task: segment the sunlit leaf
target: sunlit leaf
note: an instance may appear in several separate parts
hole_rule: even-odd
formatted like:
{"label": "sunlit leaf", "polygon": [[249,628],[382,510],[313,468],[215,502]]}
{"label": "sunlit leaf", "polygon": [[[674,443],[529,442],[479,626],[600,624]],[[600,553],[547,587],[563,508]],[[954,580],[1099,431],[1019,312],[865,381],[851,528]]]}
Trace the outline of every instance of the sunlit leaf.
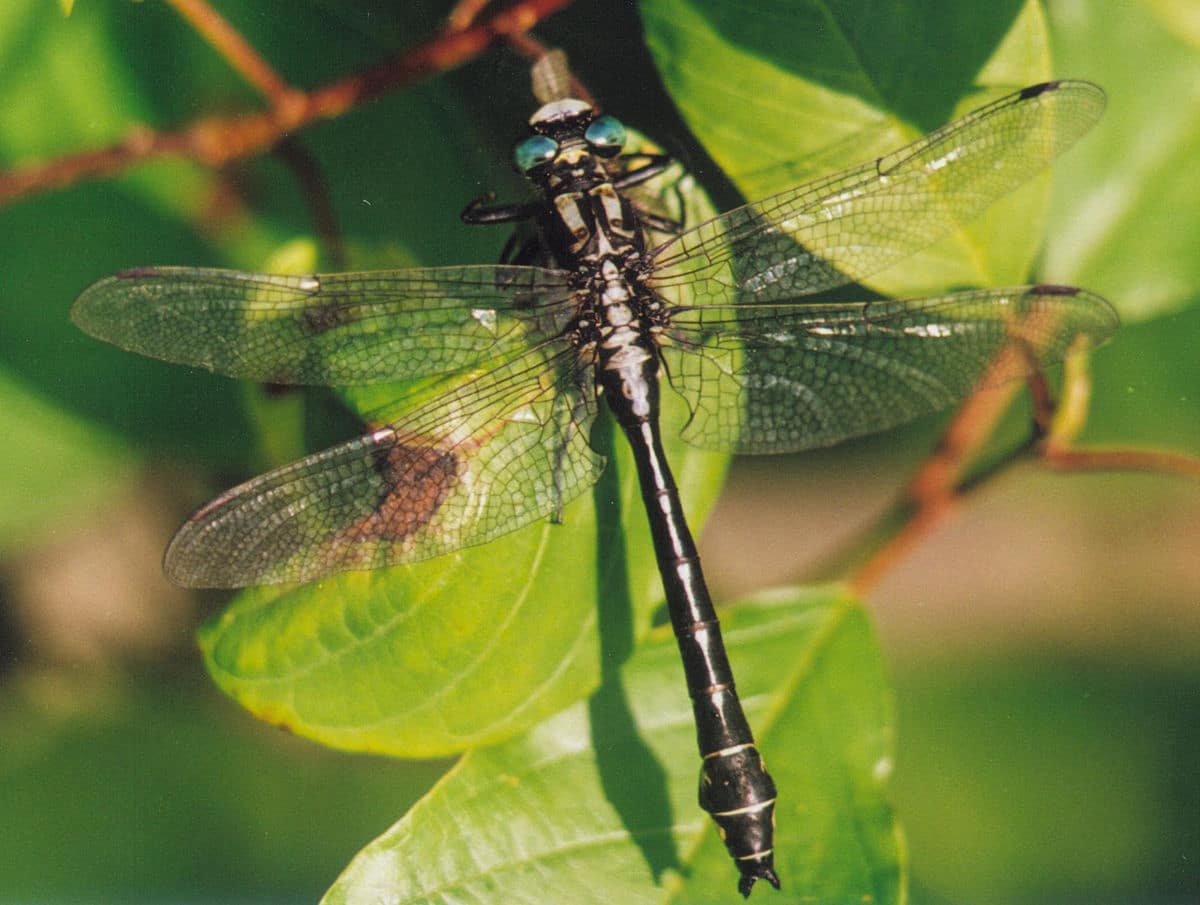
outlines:
{"label": "sunlit leaf", "polygon": [[[675,102],[698,137],[747,198],[756,199],[895,150],[924,133],[1000,95],[1052,76],[1044,17],[1036,0],[978,5],[883,5],[853,1],[777,0],[750,8],[733,0],[649,0],[640,6],[651,51]],[[871,287],[890,294],[913,294],[952,287],[1024,283],[1039,247],[1048,183],[1040,178],[993,206],[983,218],[870,281]]]}
{"label": "sunlit leaf", "polygon": [[[691,715],[673,635],[664,627],[622,669],[610,671],[597,693],[502,746],[470,752],[405,818],[361,852],[326,896],[327,905],[387,901],[401,905],[468,899],[477,902],[653,903],[674,900],[691,903],[728,902],[736,898],[736,871],[709,821],[695,806],[698,765]],[[892,716],[881,661],[865,613],[851,600],[833,591],[803,593],[792,590],[738,605],[726,615],[726,638],[749,714],[781,792],[775,855],[784,891],[761,891],[777,902],[900,903],[902,864],[896,829],[885,795],[892,762]]]}
{"label": "sunlit leaf", "polygon": [[9,550],[24,542],[41,539],[52,526],[84,517],[112,498],[133,476],[138,457],[110,434],[64,412],[22,385],[12,375],[0,370],[0,433],[5,438],[0,453],[0,467],[5,477],[0,483],[0,552]]}
{"label": "sunlit leaf", "polygon": [[1105,119],[1056,176],[1056,201],[1048,235],[1045,269],[1057,278],[1076,282],[1100,292],[1113,301],[1126,319],[1138,319],[1169,312],[1200,299],[1200,246],[1192,239],[1200,230],[1200,170],[1194,165],[1200,153],[1200,57],[1195,47],[1153,14],[1155,5],[1165,13],[1170,4],[1132,4],[1115,29],[1104,3],[1089,3],[1077,8],[1070,4],[1051,5],[1059,70],[1103,83],[1111,98]]}

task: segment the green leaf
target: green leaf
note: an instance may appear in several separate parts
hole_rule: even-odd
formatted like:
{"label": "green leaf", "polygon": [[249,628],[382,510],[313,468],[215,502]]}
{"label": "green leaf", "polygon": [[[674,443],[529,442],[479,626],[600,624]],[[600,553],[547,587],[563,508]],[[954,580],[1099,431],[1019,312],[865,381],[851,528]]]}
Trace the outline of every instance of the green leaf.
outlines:
{"label": "green leaf", "polygon": [[1166,2],[1132,4],[1121,13],[1119,29],[1114,25],[1110,5],[1094,0],[1082,4],[1052,4],[1054,36],[1062,71],[1099,82],[1110,95],[1106,118],[1059,172],[1045,267],[1057,279],[1072,280],[1110,297],[1126,319],[1140,319],[1174,311],[1200,297],[1200,247],[1195,240],[1200,226],[1200,105],[1196,101],[1200,75],[1200,56],[1181,24],[1171,17],[1177,5]]}
{"label": "green leaf", "polygon": [[[674,640],[668,628],[661,628],[621,670],[610,670],[598,693],[501,746],[468,753],[408,815],[358,855],[325,897],[326,905],[388,901],[398,905],[466,899],[479,902],[547,901],[576,903],[732,902],[737,874],[707,817],[696,807],[697,758],[693,725]],[[724,631],[747,709],[780,790],[775,854],[784,892],[766,892],[772,901],[890,905],[900,902],[902,865],[897,831],[884,795],[892,760],[892,714],[880,657],[865,611],[837,591],[788,591],[754,599],[727,612]]]}
{"label": "green leaf", "polygon": [[117,905],[151,901],[236,902],[314,902],[358,847],[421,797],[450,765],[444,762],[402,762],[327,752],[239,717],[200,676],[167,667],[121,675],[40,671],[7,674],[0,711],[0,854],[5,900],[30,903],[77,902]]}
{"label": "green leaf", "polygon": [[[210,672],[221,687],[262,718],[287,725],[293,731],[340,747],[422,756],[451,753],[508,737],[572,702],[595,686],[599,676],[598,620],[636,619],[632,634],[643,634],[662,592],[627,443],[621,438],[610,446],[610,464],[597,487],[565,508],[562,525],[538,524],[484,545],[407,567],[344,575],[288,590],[248,590],[202,632],[201,642]],[[686,447],[676,438],[683,419],[676,404],[666,425],[668,452],[680,484],[688,488],[687,511],[697,527],[714,502],[724,472],[725,458]]]}
{"label": "green leaf", "polygon": [[[31,196],[6,208],[0,222],[0,247],[23,249],[7,258],[0,276],[0,360],[43,395],[140,443],[243,470],[257,457],[235,382],[132,356],[79,334],[67,316],[71,301],[88,283],[122,268],[152,264],[258,268],[283,242],[312,233],[312,218],[299,180],[268,154],[217,172],[177,158],[139,165],[120,177]],[[146,128],[166,133],[205,115],[232,115],[261,108],[261,101],[167,4],[79,4],[68,20],[43,0],[0,3],[0,69],[13,74],[0,82],[0,167],[16,166],[118,144]],[[504,238],[495,231],[466,229],[456,213],[478,191],[485,174],[509,169],[483,151],[461,89],[444,82],[393,94],[344,116],[336,128],[313,128],[303,135],[304,147],[319,164],[355,266],[403,266],[409,263],[470,263],[495,259]],[[381,50],[351,28],[329,29],[326,10],[302,10],[281,19],[244,7],[238,24],[267,59],[305,64],[296,84],[312,84],[365,67]],[[428,33],[431,14],[409,3],[389,13],[405,22],[378,24],[405,34]],[[71,224],[69,235],[54,226]]]}
{"label": "green leaf", "polygon": [[[641,5],[647,40],[664,80],[686,121],[747,199],[756,199],[895,150],[927,131],[1002,94],[1051,77],[1045,21],[1037,0],[985,4],[881,4],[852,0],[782,0],[750,4],[729,0],[649,0]],[[1040,178],[992,207],[982,218],[869,282],[872,288],[891,294],[914,294],[958,286],[1003,285],[1025,281],[1039,247],[1048,183]]]}
{"label": "green leaf", "polygon": [[5,477],[0,483],[0,551],[6,551],[26,542],[37,541],[56,524],[85,517],[103,505],[133,477],[137,458],[122,444],[106,432],[54,406],[0,368],[0,434],[5,438],[0,450],[0,471]]}

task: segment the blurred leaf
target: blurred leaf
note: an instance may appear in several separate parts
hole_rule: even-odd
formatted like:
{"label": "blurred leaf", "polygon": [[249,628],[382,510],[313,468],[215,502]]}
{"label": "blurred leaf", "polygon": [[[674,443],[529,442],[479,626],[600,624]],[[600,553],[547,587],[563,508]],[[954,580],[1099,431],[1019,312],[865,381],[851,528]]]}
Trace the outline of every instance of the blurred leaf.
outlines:
{"label": "blurred leaf", "polygon": [[[981,4],[880,4],[851,0],[778,0],[749,7],[734,0],[649,0],[641,5],[647,39],[666,84],[689,125],[747,198],[756,199],[892,151],[953,118],[1005,93],[1052,76],[1044,17],[1036,0]],[[889,294],[911,294],[954,287],[1024,283],[1039,248],[1048,184],[1043,178],[998,202],[973,224],[871,280],[870,287]]]}
{"label": "blurred leaf", "polygon": [[236,715],[210,688],[163,673],[138,675],[120,689],[93,675],[75,677],[48,673],[7,678],[0,710],[0,852],[3,897],[10,902],[313,902],[357,847],[425,793],[447,766],[444,762],[405,763],[326,752]]}
{"label": "blurred leaf", "polygon": [[1154,447],[1200,455],[1200,369],[1195,351],[1200,347],[1200,292],[1188,307],[1145,322],[1126,324],[1116,340],[1093,358],[1093,390],[1085,438],[1086,442]]}
{"label": "blurred leaf", "polygon": [[1012,656],[935,657],[900,670],[896,680],[904,740],[894,792],[912,848],[915,884],[931,894],[919,900],[973,902],[982,905],[1027,905],[1050,902],[1185,902],[1196,889],[1196,875],[1187,854],[1200,846],[1194,762],[1200,734],[1191,705],[1200,689],[1200,674],[1193,665],[1180,670],[1159,662],[1132,669],[1111,659],[1076,663],[1048,650]]}
{"label": "blurred leaf", "polygon": [[[0,360],[47,397],[144,443],[243,470],[256,461],[256,445],[240,406],[241,389],[230,380],[130,356],[80,335],[67,316],[71,301],[88,283],[118,269],[149,264],[217,265],[256,269],[284,242],[313,231],[303,185],[272,157],[233,164],[218,174],[181,160],[145,164],[118,178],[36,195],[9,206],[0,222],[2,247],[24,249],[7,259],[0,281]],[[166,132],[198,117],[256,109],[260,102],[166,4],[131,4],[124,0],[105,0],[81,5],[68,20],[39,0],[0,5],[0,66],[15,76],[0,83],[0,166],[24,163],[118,143],[146,124]],[[456,212],[479,191],[482,153],[460,90],[444,82],[401,92],[345,115],[336,128],[313,128],[302,139],[327,178],[327,188],[351,248],[388,248],[355,266],[475,261],[493,259],[504,239],[490,231],[465,229]],[[362,35],[349,30],[332,34],[324,27],[329,12],[309,6],[282,20],[259,13],[249,23],[264,55],[325,70],[339,62],[342,74],[365,66]],[[413,4],[390,13],[420,34],[430,13]],[[71,223],[67,237],[56,225]]]}
{"label": "blurred leaf", "polygon": [[1108,113],[1094,135],[1059,170],[1045,266],[1055,279],[1075,281],[1110,298],[1127,319],[1140,319],[1171,311],[1200,298],[1200,247],[1193,238],[1200,232],[1200,170],[1194,163],[1200,155],[1200,55],[1154,17],[1152,4],[1130,4],[1121,14],[1119,27],[1114,27],[1111,6],[1099,0],[1050,4],[1060,71],[1100,82],[1109,94]]}
{"label": "blurred leaf", "polygon": [[[6,207],[0,221],[0,247],[21,251],[6,256],[0,280],[0,362],[46,398],[128,436],[211,455],[218,449],[228,462],[242,459],[249,445],[235,442],[240,432],[235,385],[134,358],[82,336],[68,320],[71,299],[89,282],[109,271],[155,259],[205,261],[214,253],[186,217],[202,204],[210,179],[196,168],[176,162],[144,167],[119,180],[36,194]],[[66,20],[52,6],[38,0],[0,4],[0,67],[11,76],[0,81],[0,166],[20,165],[116,143],[152,114],[144,90],[128,72],[129,58],[116,50],[126,23],[132,30],[140,12],[162,11],[163,4],[84,3]],[[179,50],[161,39],[146,39],[139,56],[160,60]],[[173,87],[188,92],[192,82],[181,78]]]}
{"label": "blurred leaf", "polygon": [[[629,905],[675,899],[690,903],[731,902],[738,876],[712,826],[694,802],[698,764],[692,718],[672,633],[664,626],[619,671],[611,670],[597,694],[499,747],[471,752],[399,823],[361,852],[326,896],[325,903],[391,902],[416,903],[463,899],[482,902],[562,901]],[[769,894],[773,902],[900,903],[902,864],[895,825],[884,795],[891,766],[892,717],[879,654],[865,614],[852,600],[835,593],[788,590],[759,598],[727,611],[725,634],[750,718],[759,729],[759,741],[780,787],[776,857],[784,892]]]}
{"label": "blurred leaf", "polygon": [[39,539],[50,526],[71,519],[80,519],[107,501],[132,476],[136,460],[130,451],[108,433],[90,425],[43,400],[0,369],[0,434],[5,438],[0,448],[0,469],[5,477],[0,483],[0,552],[5,552],[21,544]]}
{"label": "blurred leaf", "polygon": [[1148,0],[1146,4],[1164,26],[1174,32],[1180,39],[1200,49],[1200,10],[1192,0]]}

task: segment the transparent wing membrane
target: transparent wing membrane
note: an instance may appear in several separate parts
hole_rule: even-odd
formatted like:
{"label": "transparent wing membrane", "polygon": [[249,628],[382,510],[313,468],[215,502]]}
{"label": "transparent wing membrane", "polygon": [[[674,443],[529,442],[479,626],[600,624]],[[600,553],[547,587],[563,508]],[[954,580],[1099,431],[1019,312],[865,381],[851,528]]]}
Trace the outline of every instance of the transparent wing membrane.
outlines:
{"label": "transparent wing membrane", "polygon": [[1088,82],[1062,81],[1036,86],[1000,99],[933,132],[903,149],[849,170],[734,209],[685,232],[653,251],[657,286],[670,301],[677,301],[682,288],[696,305],[784,301],[866,279],[970,221],[996,200],[1025,182],[1071,145],[1098,120],[1104,109],[1104,92]]}
{"label": "transparent wing membrane", "polygon": [[[278,276],[214,269],[168,267],[127,270],[88,287],[75,304],[72,317],[87,333],[145,355],[263,382],[348,385],[446,375],[446,392],[417,405],[403,400],[370,417],[370,433],[237,486],[191,517],[167,551],[167,574],[184,585],[225,586],[308,580],[334,572],[411,562],[486,541],[555,512],[595,481],[603,462],[586,443],[595,412],[606,288],[590,295],[578,286],[599,286],[600,254],[573,257],[546,247],[540,257],[567,260],[566,270],[494,265],[306,276]],[[1116,315],[1103,299],[1081,290],[1050,286],[976,291],[903,301],[811,305],[804,297],[870,276],[958,227],[1042,169],[1094,123],[1103,110],[1103,92],[1086,82],[1053,82],[1014,93],[876,161],[732,210],[616,264],[627,286],[649,285],[658,298],[628,297],[649,323],[652,301],[664,305],[653,317],[667,377],[692,409],[684,437],[697,445],[738,453],[786,452],[824,445],[892,426],[955,403],[980,383],[1023,374],[1102,341],[1116,328]],[[572,200],[561,226],[586,239],[612,212],[584,216],[584,202]],[[536,204],[489,208],[487,223],[522,220]],[[599,244],[615,257],[620,236]],[[660,160],[642,164],[660,175]],[[646,179],[626,187],[645,192]],[[670,216],[650,223],[665,230]]]}
{"label": "transparent wing membrane", "polygon": [[413,562],[485,542],[555,512],[594,483],[605,463],[587,444],[597,405],[574,356],[547,345],[486,371],[359,438],[289,464],[232,489],[196,513],[177,534],[166,555],[166,572],[173,581],[190,586],[233,587],[266,583],[307,581],[336,572]]}
{"label": "transparent wing membrane", "polygon": [[[672,386],[685,398],[693,414],[682,435],[697,446],[736,453],[784,453],[834,444],[848,438],[881,430],[951,406],[981,384],[1015,379],[1105,340],[1117,329],[1117,315],[1100,296],[1068,287],[1033,286],[958,293],[923,299],[816,305],[747,305],[706,307],[677,311],[666,334],[671,343],[662,350]],[[997,359],[1006,348],[1012,349],[1002,362]]]}
{"label": "transparent wing membrane", "polygon": [[452,372],[553,334],[570,298],[561,274],[538,268],[487,265],[324,275],[287,276],[214,269],[166,267],[126,271],[92,285],[76,300],[72,317],[85,332],[126,349],[168,361],[202,367],[224,375],[270,383],[344,385],[384,382]]}

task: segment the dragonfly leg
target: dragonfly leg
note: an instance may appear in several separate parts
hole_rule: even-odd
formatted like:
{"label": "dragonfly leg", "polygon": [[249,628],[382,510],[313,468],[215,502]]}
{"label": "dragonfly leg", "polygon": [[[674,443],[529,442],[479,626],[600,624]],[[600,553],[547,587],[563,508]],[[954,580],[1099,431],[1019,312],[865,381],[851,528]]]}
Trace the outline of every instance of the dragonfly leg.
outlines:
{"label": "dragonfly leg", "polygon": [[642,159],[646,161],[643,165],[626,172],[612,182],[615,187],[619,191],[638,185],[664,172],[673,163],[673,159],[670,155],[662,154],[637,154],[625,156],[624,160],[631,160]]}
{"label": "dragonfly leg", "polygon": [[682,221],[658,215],[636,204],[635,206],[641,225],[646,228],[671,235],[676,235],[682,231],[684,225]]}
{"label": "dragonfly leg", "polygon": [[460,216],[464,223],[471,225],[491,224],[517,222],[533,218],[539,210],[539,205],[530,203],[520,204],[492,204],[496,196],[492,193],[488,193],[472,201],[462,212]]}
{"label": "dragonfly leg", "polygon": [[537,237],[529,237],[518,245],[519,238],[515,231],[506,245],[507,257],[502,253],[500,263],[517,266],[547,266],[547,257],[542,244]]}

